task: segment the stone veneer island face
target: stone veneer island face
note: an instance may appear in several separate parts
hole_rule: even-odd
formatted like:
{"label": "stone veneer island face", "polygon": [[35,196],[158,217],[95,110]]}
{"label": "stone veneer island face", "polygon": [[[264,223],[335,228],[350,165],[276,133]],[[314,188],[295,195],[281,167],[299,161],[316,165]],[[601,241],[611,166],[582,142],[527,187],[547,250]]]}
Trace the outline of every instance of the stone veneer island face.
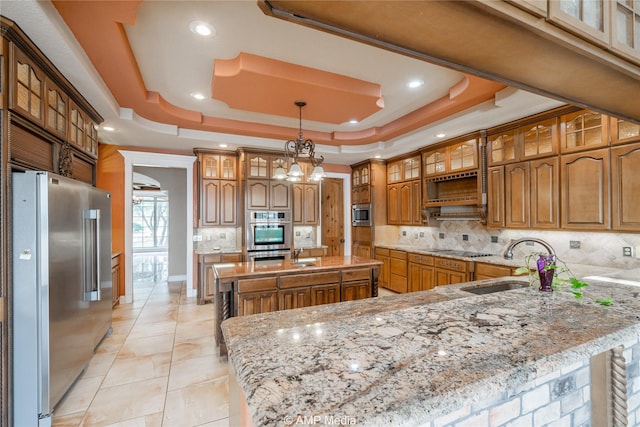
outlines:
{"label": "stone veneer island face", "polygon": [[[341,304],[342,317],[336,318],[321,308],[294,310],[286,316],[276,313],[253,319],[231,319],[223,324],[232,363],[255,425],[285,425],[286,416],[346,417],[359,425],[430,426],[491,426],[592,425],[592,407],[601,406],[611,393],[609,388],[591,387],[592,358],[623,344],[628,386],[627,395],[629,426],[639,421],[640,383],[638,376],[640,309],[636,288],[602,283],[592,285],[582,302],[565,293],[543,295],[530,288],[474,297],[460,289],[470,284],[441,287],[436,290]],[[598,296],[614,296],[614,307],[605,308],[591,302]],[[496,279],[489,282],[513,279]]]}

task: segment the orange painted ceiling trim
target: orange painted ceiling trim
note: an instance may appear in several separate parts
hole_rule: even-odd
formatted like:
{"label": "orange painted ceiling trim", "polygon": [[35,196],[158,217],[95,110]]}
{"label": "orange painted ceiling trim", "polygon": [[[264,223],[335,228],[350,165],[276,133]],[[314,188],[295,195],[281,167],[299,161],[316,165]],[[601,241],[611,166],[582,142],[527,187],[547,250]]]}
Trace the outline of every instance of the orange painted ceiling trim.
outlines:
{"label": "orange painted ceiling trim", "polygon": [[[205,116],[199,112],[181,108],[168,102],[157,92],[147,91],[124,29],[125,24],[134,25],[136,10],[142,0],[118,1],[73,1],[53,0],[54,5],[87,54],[120,106],[134,110],[136,114],[148,120],[188,129],[286,140],[297,133],[298,129]],[[330,145],[362,145],[391,139],[491,99],[504,85],[468,75],[460,82],[452,87],[448,95],[383,126],[349,132],[322,132],[305,130],[305,137],[314,139],[316,143]]]}

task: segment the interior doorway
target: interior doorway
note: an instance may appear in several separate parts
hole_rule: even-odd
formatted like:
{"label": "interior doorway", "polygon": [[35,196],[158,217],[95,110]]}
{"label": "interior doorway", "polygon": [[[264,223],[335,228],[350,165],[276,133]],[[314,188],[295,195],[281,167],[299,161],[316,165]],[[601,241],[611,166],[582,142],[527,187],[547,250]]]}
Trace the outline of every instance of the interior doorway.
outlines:
{"label": "interior doorway", "polygon": [[321,182],[321,240],[322,244],[327,246],[327,256],[345,256],[345,244],[348,240],[346,239],[345,232],[346,227],[344,221],[345,216],[344,179],[338,178],[326,177]]}
{"label": "interior doorway", "polygon": [[[184,274],[178,277],[174,277],[173,280],[183,280],[186,284],[187,296],[195,296],[196,292],[193,280],[194,255],[191,249],[193,232],[194,175],[193,166],[196,158],[192,156],[118,150],[125,160],[124,175],[124,209],[125,215],[124,228],[125,240],[124,244],[125,288],[124,303],[132,303],[134,295],[133,284],[133,200],[133,173],[135,167],[166,168],[172,168],[181,169],[180,173],[185,177],[184,183],[179,190],[171,193],[181,193],[185,200],[181,207],[184,211],[185,220],[182,226],[180,240],[185,246],[177,251],[186,269]],[[172,281],[171,273],[167,280]],[[171,262],[170,256],[167,262]],[[174,246],[173,241],[170,246]]]}

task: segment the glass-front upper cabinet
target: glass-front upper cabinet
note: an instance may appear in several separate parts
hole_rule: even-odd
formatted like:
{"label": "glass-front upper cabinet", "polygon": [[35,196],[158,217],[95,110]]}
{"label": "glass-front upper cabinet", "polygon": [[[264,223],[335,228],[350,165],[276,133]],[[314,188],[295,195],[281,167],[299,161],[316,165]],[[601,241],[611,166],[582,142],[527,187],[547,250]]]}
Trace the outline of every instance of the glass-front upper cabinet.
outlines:
{"label": "glass-front upper cabinet", "polygon": [[463,170],[476,168],[478,166],[477,155],[477,139],[472,139],[449,147],[449,155],[450,159],[449,172],[455,172]]}
{"label": "glass-front upper cabinet", "polygon": [[497,134],[488,136],[488,161],[491,166],[495,165],[512,162],[516,160],[515,140],[516,142],[515,134],[515,130],[508,130],[510,131],[501,132]]}
{"label": "glass-front upper cabinet", "polygon": [[396,162],[392,162],[387,165],[387,183],[389,183],[398,182],[402,180],[401,175],[401,162],[399,161],[394,161]]}
{"label": "glass-front upper cabinet", "polygon": [[556,140],[557,128],[556,119],[554,118],[519,128],[523,138],[523,159],[535,158],[558,153]]}
{"label": "glass-front upper cabinet", "polygon": [[561,152],[574,152],[593,148],[604,147],[608,145],[608,133],[606,124],[606,116],[599,113],[586,110],[582,110],[577,112],[561,116]]}
{"label": "glass-front upper cabinet", "polygon": [[403,160],[403,180],[410,180],[420,178],[420,156],[416,156]]}
{"label": "glass-front upper cabinet", "polygon": [[554,0],[549,2],[549,16],[550,20],[569,31],[584,37],[597,44],[604,46],[610,45],[610,12],[609,1],[601,0]]}
{"label": "glass-front upper cabinet", "polygon": [[270,178],[269,173],[269,162],[268,155],[264,154],[250,154],[247,156],[248,166],[247,170],[248,174],[248,177],[257,178]]}
{"label": "glass-front upper cabinet", "polygon": [[610,120],[611,125],[610,127],[612,144],[623,144],[623,143],[640,141],[640,124],[624,120],[611,117]]}
{"label": "glass-front upper cabinet", "polygon": [[429,176],[441,174],[446,173],[446,148],[441,148],[443,149],[431,151],[423,154],[423,159],[424,166],[425,176]]}
{"label": "glass-front upper cabinet", "polygon": [[611,14],[613,18],[612,21],[613,28],[612,35],[612,46],[617,53],[621,53],[628,58],[640,63],[640,0],[619,0],[609,2],[612,8]]}

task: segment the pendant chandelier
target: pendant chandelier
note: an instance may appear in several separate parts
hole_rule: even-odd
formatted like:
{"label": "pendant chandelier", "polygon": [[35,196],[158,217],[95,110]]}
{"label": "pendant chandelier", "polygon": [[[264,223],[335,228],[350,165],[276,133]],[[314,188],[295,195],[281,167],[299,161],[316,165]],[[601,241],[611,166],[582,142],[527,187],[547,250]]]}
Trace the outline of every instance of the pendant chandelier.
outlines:
{"label": "pendant chandelier", "polygon": [[284,147],[285,163],[288,163],[290,158],[294,160],[286,173],[282,165],[278,166],[273,177],[276,179],[286,179],[289,181],[301,181],[303,176],[303,172],[298,162],[299,157],[303,156],[308,156],[309,161],[314,168],[308,180],[313,181],[319,181],[326,175],[321,165],[324,160],[323,156],[315,158],[315,143],[310,139],[304,139],[302,131],[302,108],[306,105],[305,101],[298,100],[294,103],[299,109],[299,132],[297,138],[286,141]]}

